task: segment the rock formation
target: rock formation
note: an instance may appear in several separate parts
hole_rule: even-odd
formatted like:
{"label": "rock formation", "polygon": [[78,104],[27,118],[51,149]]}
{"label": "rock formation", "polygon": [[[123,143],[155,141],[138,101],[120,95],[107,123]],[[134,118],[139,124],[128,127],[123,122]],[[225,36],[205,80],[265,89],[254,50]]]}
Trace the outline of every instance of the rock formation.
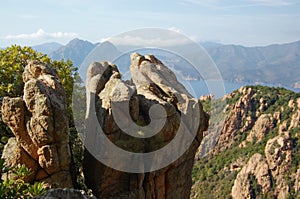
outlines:
{"label": "rock formation", "polygon": [[257,143],[261,141],[266,135],[271,130],[275,127],[276,121],[272,115],[273,114],[263,114],[259,116],[255,122],[254,126],[252,128],[248,134],[248,135],[245,141],[241,143],[241,146],[246,146],[247,143]]}
{"label": "rock formation", "polygon": [[[254,124],[255,120],[255,103],[253,103],[252,99],[254,94],[255,94],[251,88],[242,87],[238,91],[241,95],[241,96],[237,102],[231,107],[230,115],[226,117],[226,118],[222,127],[221,133],[217,144],[214,150],[215,155],[216,154],[230,147],[234,144],[235,140],[234,138],[236,137],[239,132],[244,132],[250,129],[251,129]],[[225,101],[226,99],[227,98],[231,98],[234,96],[227,95],[229,96],[225,96]],[[254,112],[254,114],[250,115],[247,114],[252,112]]]}
{"label": "rock formation", "polygon": [[294,102],[292,101],[290,108],[295,109],[295,111],[293,115],[292,114],[291,122],[289,128],[290,129],[296,128],[300,128],[300,98],[299,98]]}
{"label": "rock formation", "polygon": [[289,186],[284,178],[285,175],[291,167],[292,161],[292,141],[290,137],[289,132],[285,132],[285,134],[276,136],[276,137],[269,140],[268,141],[265,148],[265,154],[269,167],[269,168],[274,179],[275,185],[276,183],[275,193],[278,197],[279,198],[286,198],[289,192]]}
{"label": "rock formation", "polygon": [[[262,194],[263,193],[267,193],[271,188],[271,177],[269,174],[269,168],[265,158],[260,154],[257,153],[252,156],[248,162],[239,173],[236,178],[235,181],[234,185],[232,188],[232,197],[233,199],[250,198],[256,198],[252,190],[253,182],[250,181],[252,180],[257,181],[253,183],[259,184],[257,185],[261,187]],[[250,179],[251,174],[253,179]]]}
{"label": "rock formation", "polygon": [[[195,132],[189,145],[184,143],[184,139],[174,147],[170,154],[180,154],[179,159],[172,161],[167,165],[157,170],[151,168],[156,166],[155,157],[151,163],[145,161],[135,162],[135,158],[126,162],[132,161],[132,167],[141,167],[150,172],[129,172],[121,171],[124,162],[120,162],[120,170],[110,168],[99,161],[87,150],[85,151],[84,172],[87,186],[91,188],[98,198],[125,198],[139,199],[146,198],[150,199],[159,198],[181,199],[189,198],[191,185],[191,173],[196,151],[202,139],[202,134],[208,125],[208,115],[203,112],[201,103],[190,95],[187,91],[177,80],[174,73],[152,55],[143,56],[133,52],[131,56],[131,64],[130,69],[132,80],[124,82],[116,66],[111,63],[105,62],[91,64],[88,70],[86,87],[87,93],[87,128],[91,128],[98,122],[106,137],[117,146],[127,151],[135,153],[150,153],[170,145],[180,131],[184,133],[183,136],[191,136]],[[95,138],[89,134],[93,131],[87,131],[85,145],[92,145]],[[112,161],[118,162],[117,157],[106,157]],[[97,116],[97,121],[92,119],[94,111]],[[95,144],[94,147],[103,148],[102,144]],[[156,109],[158,105],[165,110]],[[133,128],[137,131],[127,131]],[[119,112],[113,110],[120,108]],[[184,149],[183,154],[178,153]],[[118,121],[118,116],[123,119]],[[149,131],[147,125],[151,127]]]}
{"label": "rock formation", "polygon": [[[12,166],[19,164],[24,164],[31,169],[32,173],[27,180],[30,182],[35,181],[44,181],[50,187],[73,187],[69,170],[71,158],[69,146],[69,135],[68,120],[66,110],[66,97],[64,89],[58,79],[57,72],[49,66],[43,63],[36,61],[30,61],[26,67],[23,74],[24,88],[24,98],[10,98],[6,97],[3,99],[2,112],[2,119],[11,129],[15,136],[9,140],[4,149],[2,156],[5,160],[6,164]],[[10,173],[8,177],[13,177]]]}
{"label": "rock formation", "polygon": [[[274,195],[278,196],[278,198],[286,198],[290,190],[289,186],[284,178],[285,173],[290,169],[292,161],[292,140],[291,140],[288,132],[284,132],[286,133],[277,136],[269,140],[268,141],[265,148],[265,157],[258,153],[253,155],[248,162],[242,169],[237,176],[235,180],[234,185],[232,188],[232,195],[233,199],[246,198],[256,198],[255,193],[253,186],[251,188],[251,183],[255,183],[256,187],[259,187],[261,194],[265,194],[269,192],[273,185],[274,189]],[[250,175],[253,175],[254,179],[249,178]],[[295,184],[297,184],[297,180],[295,177]],[[251,182],[251,180],[255,180],[255,182]]]}

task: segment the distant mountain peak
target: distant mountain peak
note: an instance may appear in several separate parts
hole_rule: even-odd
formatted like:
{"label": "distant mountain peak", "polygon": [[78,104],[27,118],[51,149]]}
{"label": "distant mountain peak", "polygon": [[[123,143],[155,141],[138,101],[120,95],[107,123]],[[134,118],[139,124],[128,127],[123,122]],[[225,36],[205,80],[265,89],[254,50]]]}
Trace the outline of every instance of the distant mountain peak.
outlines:
{"label": "distant mountain peak", "polygon": [[73,38],[75,39],[70,40],[69,43],[77,41],[84,41],[78,38]]}
{"label": "distant mountain peak", "polygon": [[76,39],[72,39],[69,43],[55,51],[50,54],[50,56],[51,58],[56,60],[65,59],[65,60],[68,59],[72,60],[73,64],[78,67],[80,66],[82,62],[85,58],[91,51],[93,49],[96,47],[96,44],[94,44],[88,41],[75,38]]}
{"label": "distant mountain peak", "polygon": [[96,46],[101,46],[101,48],[106,49],[110,49],[117,50],[117,49],[115,45],[109,41],[105,41],[105,42],[99,44]]}
{"label": "distant mountain peak", "polygon": [[109,45],[114,46],[113,43],[112,43],[109,41],[105,41],[99,44],[102,45]]}
{"label": "distant mountain peak", "polygon": [[73,39],[67,43],[65,47],[72,47],[78,45],[94,45],[94,44],[86,40],[82,40],[78,38],[75,38]]}

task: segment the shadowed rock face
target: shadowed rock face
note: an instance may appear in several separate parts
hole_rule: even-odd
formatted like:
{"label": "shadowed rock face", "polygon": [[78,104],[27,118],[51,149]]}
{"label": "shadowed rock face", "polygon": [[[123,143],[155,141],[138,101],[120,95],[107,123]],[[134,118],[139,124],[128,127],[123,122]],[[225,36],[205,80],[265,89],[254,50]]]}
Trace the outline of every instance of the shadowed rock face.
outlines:
{"label": "shadowed rock face", "polygon": [[[202,139],[202,132],[208,128],[208,115],[204,113],[200,102],[192,97],[184,87],[177,80],[174,73],[153,56],[149,55],[143,56],[133,52],[131,56],[131,64],[130,69],[132,80],[124,82],[116,66],[111,63],[105,62],[91,64],[88,70],[86,86],[87,94],[86,133],[84,142],[88,149],[85,153],[84,164],[84,172],[87,186],[91,188],[98,198],[145,198],[150,199],[159,198],[182,199],[189,198],[191,185],[191,172],[196,151]],[[97,129],[101,128],[106,138],[116,146],[130,152],[143,154],[157,151],[172,144],[180,134],[182,139],[170,151],[170,155],[180,154],[176,159],[163,167],[156,169],[157,164],[164,160],[154,158],[150,161],[146,158],[136,162],[135,158],[124,160],[120,157],[105,157],[118,165],[120,169],[114,169],[102,163],[94,157],[98,155],[94,150],[99,149],[99,153],[104,154],[111,152],[109,148],[102,147],[103,142],[97,139]],[[147,172],[135,171],[129,172],[124,169],[128,163],[134,168],[144,168]],[[185,136],[190,137],[192,142],[188,143],[183,140]],[[164,108],[160,110],[157,105]],[[170,158],[166,154],[165,159]],[[97,127],[95,123],[101,126]]]}
{"label": "shadowed rock face", "polygon": [[41,62],[31,61],[27,65],[23,74],[24,88],[24,98],[10,98],[6,97],[3,99],[2,112],[2,119],[11,129],[15,136],[14,138],[10,138],[4,149],[2,156],[5,160],[6,164],[12,166],[18,164],[24,164],[32,170],[32,175],[27,179],[29,182],[36,181],[43,181],[51,187],[72,187],[72,183],[69,170],[71,158],[69,146],[69,136],[68,119],[66,109],[66,99],[65,92],[58,79],[58,76],[55,70]]}

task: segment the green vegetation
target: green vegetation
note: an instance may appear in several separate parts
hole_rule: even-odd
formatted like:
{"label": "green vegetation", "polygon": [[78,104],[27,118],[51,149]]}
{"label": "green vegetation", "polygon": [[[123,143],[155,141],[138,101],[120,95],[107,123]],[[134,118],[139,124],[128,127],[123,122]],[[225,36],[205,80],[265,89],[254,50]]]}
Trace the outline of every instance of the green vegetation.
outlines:
{"label": "green vegetation", "polygon": [[[292,108],[288,107],[288,103],[290,100],[294,100],[300,97],[300,93],[296,93],[287,89],[279,87],[275,88],[264,86],[248,86],[248,87],[253,89],[254,93],[256,93],[255,99],[257,100],[257,104],[256,108],[258,109],[259,101],[262,97],[264,100],[264,102],[267,106],[267,110],[266,108],[265,113],[273,113],[277,111],[281,112],[281,120],[286,120],[290,118],[292,112]],[[281,111],[281,106],[285,110]]]}
{"label": "green vegetation", "polygon": [[242,95],[242,93],[241,93],[237,90],[232,93],[233,96],[232,97],[227,99],[227,104],[231,105],[237,102],[237,100],[239,100]]}
{"label": "green vegetation", "polygon": [[213,100],[203,100],[205,101],[201,101],[203,108],[204,111],[209,113],[210,112],[212,111],[212,102],[211,101]]}
{"label": "green vegetation", "polygon": [[52,60],[46,55],[39,53],[35,51],[30,47],[23,47],[14,45],[0,50],[0,96],[8,96],[13,97],[22,96],[23,92],[23,85],[22,74],[26,65],[27,65],[27,60],[38,60],[51,65],[51,66],[57,70],[61,82],[66,91],[67,97],[70,104],[73,88],[74,80],[79,78],[76,67],[72,63],[69,59],[68,61],[60,60],[61,61]]}
{"label": "green vegetation", "polygon": [[4,164],[4,160],[0,158],[0,173],[1,175],[5,173],[10,173],[14,175],[14,179],[0,179],[0,198],[10,199],[17,198],[28,199],[33,198],[39,196],[41,196],[46,193],[46,189],[44,183],[40,182],[36,182],[33,184],[27,183],[23,180],[27,177],[30,176],[31,173],[29,169],[23,165],[19,165],[12,167],[6,167]]}

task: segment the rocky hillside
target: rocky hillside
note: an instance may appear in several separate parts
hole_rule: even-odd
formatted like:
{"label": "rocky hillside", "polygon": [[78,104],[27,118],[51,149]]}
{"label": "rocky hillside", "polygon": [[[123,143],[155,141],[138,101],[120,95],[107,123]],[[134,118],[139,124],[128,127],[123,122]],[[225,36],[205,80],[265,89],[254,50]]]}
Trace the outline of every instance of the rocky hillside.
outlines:
{"label": "rocky hillside", "polygon": [[[244,87],[218,100],[214,100],[210,98],[203,102],[205,107],[212,114],[217,110],[220,117],[224,116],[224,120],[217,119],[210,121],[214,128],[207,132],[205,144],[200,148],[194,168],[193,173],[193,187],[191,198],[284,198],[295,198],[300,197],[300,145],[299,141],[300,129],[300,93],[295,93],[282,88],[274,88],[259,86],[253,87]],[[205,149],[209,148],[209,144],[213,143],[213,140],[217,140],[216,146],[209,152]],[[222,101],[225,105],[224,108],[218,108]]]}

